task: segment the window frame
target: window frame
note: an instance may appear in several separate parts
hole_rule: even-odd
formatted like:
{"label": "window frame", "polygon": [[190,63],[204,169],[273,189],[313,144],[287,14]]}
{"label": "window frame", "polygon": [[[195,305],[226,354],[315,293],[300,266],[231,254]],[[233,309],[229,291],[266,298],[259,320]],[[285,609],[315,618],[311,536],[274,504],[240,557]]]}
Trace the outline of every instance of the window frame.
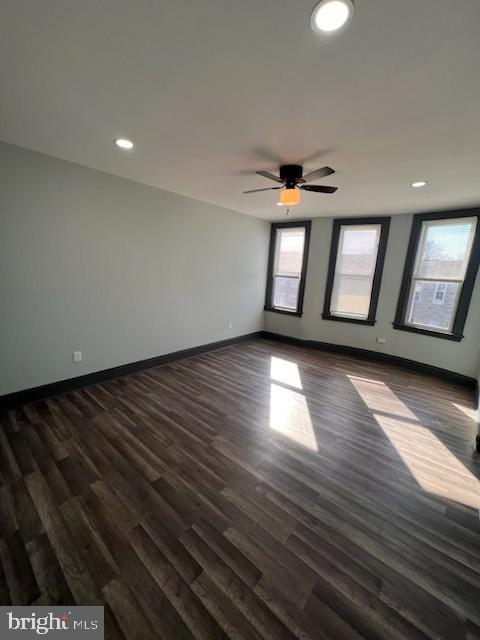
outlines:
{"label": "window frame", "polygon": [[[387,247],[391,217],[369,217],[367,218],[335,218],[333,222],[327,280],[322,318],[328,320],[358,324],[369,326],[374,326],[376,322],[376,314]],[[342,226],[362,226],[364,225],[380,225],[380,236],[378,245],[377,256],[372,286],[368,317],[364,319],[331,314],[330,310],[341,229]]]}
{"label": "window frame", "polygon": [[[480,212],[479,208],[433,212],[415,215],[413,219],[395,318],[393,325],[394,329],[460,342],[464,337],[463,332],[467,317],[476,278],[480,262]],[[406,316],[408,311],[409,299],[416,260],[424,222],[431,222],[462,218],[473,218],[477,217],[477,223],[471,247],[470,256],[466,268],[462,286],[459,295],[451,332],[417,327],[406,322]]]}
{"label": "window frame", "polygon": [[[294,221],[275,223],[271,223],[270,242],[267,276],[266,298],[265,303],[264,310],[289,316],[300,317],[303,315],[303,306],[307,269],[311,228],[311,220],[299,220]],[[277,229],[287,229],[289,228],[305,228],[305,234],[303,256],[298,295],[297,306],[295,310],[282,309],[274,307],[272,303],[273,285],[273,273],[276,251]]]}

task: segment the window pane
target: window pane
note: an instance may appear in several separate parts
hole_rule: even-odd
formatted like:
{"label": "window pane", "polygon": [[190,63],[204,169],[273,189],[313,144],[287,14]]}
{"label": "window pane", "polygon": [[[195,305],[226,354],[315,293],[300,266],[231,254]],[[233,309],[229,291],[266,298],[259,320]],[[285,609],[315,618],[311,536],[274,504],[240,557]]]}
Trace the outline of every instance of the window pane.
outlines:
{"label": "window pane", "polygon": [[331,313],[334,315],[343,315],[361,318],[367,318],[369,312],[372,284],[372,279],[370,276],[354,275],[346,275],[336,274],[334,284],[331,301]]}
{"label": "window pane", "polygon": [[369,311],[381,229],[380,225],[346,225],[341,226],[330,309],[330,314],[364,319],[368,317]]}
{"label": "window pane", "polygon": [[435,286],[433,297],[433,304],[442,304],[445,302],[447,289],[447,283],[443,282],[438,282]]}
{"label": "window pane", "polygon": [[369,275],[373,274],[375,268],[380,230],[380,225],[366,225],[362,227],[344,226],[341,229],[338,253],[337,256],[336,271],[343,273]]}
{"label": "window pane", "polygon": [[468,218],[444,223],[439,221],[424,223],[415,274],[433,278],[448,278],[463,279],[475,228],[476,218]]}
{"label": "window pane", "polygon": [[299,290],[300,278],[290,277],[274,276],[273,297],[273,306],[290,310],[296,310]]}
{"label": "window pane", "polygon": [[305,228],[290,228],[288,229],[277,229],[276,252],[274,270],[274,275],[278,274],[285,275],[301,275],[305,237]]}
{"label": "window pane", "polygon": [[461,284],[449,282],[439,282],[423,281],[414,281],[414,288],[407,317],[407,322],[413,324],[439,330],[450,331],[452,327],[459,293]]}

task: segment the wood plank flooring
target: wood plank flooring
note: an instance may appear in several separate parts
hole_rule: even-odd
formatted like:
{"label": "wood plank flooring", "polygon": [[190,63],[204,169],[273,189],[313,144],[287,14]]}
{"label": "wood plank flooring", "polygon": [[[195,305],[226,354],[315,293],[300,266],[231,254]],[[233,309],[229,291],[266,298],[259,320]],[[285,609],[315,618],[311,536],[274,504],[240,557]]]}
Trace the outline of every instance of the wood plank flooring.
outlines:
{"label": "wood plank flooring", "polygon": [[480,464],[473,451],[473,394],[469,390],[423,375],[386,365],[257,339],[15,409],[0,425],[0,604],[105,604],[106,638],[135,639],[355,639],[480,639]]}

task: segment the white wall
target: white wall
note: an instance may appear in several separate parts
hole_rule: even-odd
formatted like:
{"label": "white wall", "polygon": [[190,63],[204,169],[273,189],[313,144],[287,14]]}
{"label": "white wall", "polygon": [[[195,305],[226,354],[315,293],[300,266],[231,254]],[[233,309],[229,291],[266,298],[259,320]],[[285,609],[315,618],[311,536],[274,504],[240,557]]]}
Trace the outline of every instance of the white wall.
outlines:
{"label": "white wall", "polygon": [[[262,329],[269,227],[264,221],[10,145],[0,144],[0,395],[240,335]],[[82,349],[84,362],[74,365],[71,352]]]}
{"label": "white wall", "polygon": [[[303,318],[296,318],[269,312],[266,313],[265,330],[299,338],[350,346],[383,352],[439,367],[476,378],[480,361],[480,341],[477,336],[480,323],[480,277],[477,279],[464,332],[465,338],[460,343],[392,329],[392,324],[395,314],[412,220],[412,215],[396,215],[391,218],[390,232],[377,312],[377,322],[374,327],[324,320],[321,316],[323,308],[333,222],[331,218],[315,218],[312,225]],[[377,336],[387,338],[386,346],[376,343]]]}

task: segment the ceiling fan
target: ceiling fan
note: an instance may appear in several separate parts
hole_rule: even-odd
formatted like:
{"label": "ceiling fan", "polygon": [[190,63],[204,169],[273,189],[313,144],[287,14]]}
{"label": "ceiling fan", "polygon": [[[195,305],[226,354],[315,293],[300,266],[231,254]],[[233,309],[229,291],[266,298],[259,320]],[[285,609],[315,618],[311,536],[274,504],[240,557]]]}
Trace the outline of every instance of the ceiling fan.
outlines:
{"label": "ceiling fan", "polygon": [[280,183],[281,186],[257,189],[245,191],[242,193],[251,193],[269,190],[280,190],[280,200],[279,205],[293,206],[300,203],[300,190],[309,191],[319,193],[332,194],[338,191],[336,187],[305,184],[308,182],[332,175],[336,172],[330,167],[323,167],[303,175],[303,167],[299,165],[282,165],[280,168],[280,175],[277,176],[267,171],[256,171],[257,174]]}

